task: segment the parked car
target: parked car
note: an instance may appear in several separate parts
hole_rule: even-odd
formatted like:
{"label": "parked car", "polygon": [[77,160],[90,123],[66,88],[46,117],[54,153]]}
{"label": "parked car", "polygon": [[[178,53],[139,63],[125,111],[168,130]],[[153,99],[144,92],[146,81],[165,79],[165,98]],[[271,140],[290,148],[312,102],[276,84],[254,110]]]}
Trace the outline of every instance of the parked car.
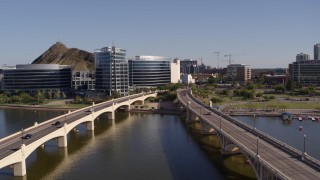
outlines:
{"label": "parked car", "polygon": [[32,137],[32,134],[27,134],[23,136],[22,139],[28,139]]}

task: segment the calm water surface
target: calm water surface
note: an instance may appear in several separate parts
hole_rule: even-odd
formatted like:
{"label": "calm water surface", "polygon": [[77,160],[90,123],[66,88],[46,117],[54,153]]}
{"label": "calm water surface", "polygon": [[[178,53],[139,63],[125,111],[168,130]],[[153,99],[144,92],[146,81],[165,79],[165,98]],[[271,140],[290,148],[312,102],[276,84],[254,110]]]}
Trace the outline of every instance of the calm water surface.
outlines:
{"label": "calm water surface", "polygon": [[[23,178],[12,176],[12,169],[6,167],[0,171],[0,179],[22,179],[26,180],[35,179],[163,179],[225,179],[229,177],[216,167],[204,151],[198,146],[196,141],[188,132],[184,124],[178,116],[168,115],[138,114],[117,113],[115,121],[108,120],[102,115],[95,123],[95,132],[87,131],[84,125],[77,126],[80,133],[70,132],[68,138],[68,148],[58,148],[55,139],[46,143],[44,148],[40,147],[27,158],[27,175]],[[0,110],[0,123],[4,124],[1,128],[2,135],[21,130],[21,127],[31,126],[34,122],[41,112],[28,111],[16,113],[12,110]],[[51,112],[47,117],[61,114],[61,112]],[[20,116],[20,121],[16,119]],[[42,122],[39,118],[38,122]]]}
{"label": "calm water surface", "polygon": [[[109,120],[103,115],[95,120],[95,131],[87,131],[84,125],[77,126],[79,133],[70,132],[68,136],[68,148],[58,148],[55,139],[47,142],[44,148],[40,147],[27,158],[27,174],[24,178],[12,176],[12,169],[8,167],[0,170],[0,179],[17,180],[50,179],[244,179],[255,178],[252,168],[245,163],[246,159],[243,155],[220,156],[220,144],[217,136],[203,136],[199,133],[200,123],[185,124],[178,116],[170,115],[117,113],[116,120]],[[319,133],[320,123],[308,121],[301,122],[294,120],[290,123],[285,123],[278,118],[268,117],[257,117],[255,123],[257,128],[301,150],[303,143],[303,134],[307,135],[306,147],[307,153],[319,158],[320,143],[317,139]],[[33,125],[35,121],[39,123],[50,118],[63,114],[65,112],[53,111],[53,112],[4,109],[0,109],[0,136],[2,137]],[[255,124],[254,119],[250,117],[239,116],[237,118],[251,125]],[[303,126],[303,131],[299,131],[299,126]]]}
{"label": "calm water surface", "polygon": [[[303,151],[304,135],[306,135],[306,153],[320,160],[320,122],[318,121],[305,120],[301,121],[294,119],[291,121],[283,121],[278,117],[257,117],[254,119],[254,117],[236,116],[236,118],[250,125],[254,126],[254,121],[255,121],[256,128],[294,147],[302,151]],[[302,131],[298,128],[302,125]]]}

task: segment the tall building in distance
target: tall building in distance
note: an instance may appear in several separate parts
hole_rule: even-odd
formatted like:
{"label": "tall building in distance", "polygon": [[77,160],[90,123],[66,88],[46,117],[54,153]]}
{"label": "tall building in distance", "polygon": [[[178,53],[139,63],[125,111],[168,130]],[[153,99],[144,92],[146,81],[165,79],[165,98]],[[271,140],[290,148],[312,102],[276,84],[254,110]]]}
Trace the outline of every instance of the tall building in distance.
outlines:
{"label": "tall building in distance", "polygon": [[183,74],[194,74],[198,73],[198,61],[196,60],[188,59],[184,59],[186,60],[181,60],[180,63],[181,69],[180,67],[180,72]]}
{"label": "tall building in distance", "polygon": [[96,84],[95,89],[99,92],[103,92],[110,96],[112,93],[116,92],[123,96],[128,96],[129,83],[128,68],[128,64],[126,60],[126,50],[112,46],[113,47],[105,47],[94,51],[95,60],[96,80]]}
{"label": "tall building in distance", "polygon": [[238,64],[231,64],[227,66],[227,74],[228,80],[232,81],[236,81],[240,83],[244,83],[251,79],[251,67],[250,65]]}
{"label": "tall building in distance", "polygon": [[130,59],[128,60],[129,66],[129,85],[134,88],[137,87],[153,87],[163,85],[165,85],[171,82],[171,59],[166,57],[156,56],[136,56],[135,59]]}
{"label": "tall building in distance", "polygon": [[296,60],[297,62],[302,61],[310,60],[310,56],[307,54],[301,53],[296,55]]}
{"label": "tall building in distance", "polygon": [[177,83],[181,82],[180,75],[180,60],[177,58],[175,58],[171,64],[171,83]]}
{"label": "tall building in distance", "polygon": [[315,45],[314,46],[314,60],[320,60],[320,44],[319,43]]}
{"label": "tall building in distance", "polygon": [[289,65],[289,79],[293,80],[297,85],[302,86],[310,86],[308,85],[320,86],[320,45],[319,43],[315,45],[314,46],[314,60],[296,58],[296,61],[290,64]]}
{"label": "tall building in distance", "polygon": [[71,88],[71,81],[72,79],[71,66],[67,65],[49,64],[28,64],[24,65],[20,64],[15,66],[7,66],[3,67],[2,72],[2,84],[1,88],[4,90],[13,91],[20,90],[26,92],[34,92],[37,90],[58,90],[64,92],[70,92]]}

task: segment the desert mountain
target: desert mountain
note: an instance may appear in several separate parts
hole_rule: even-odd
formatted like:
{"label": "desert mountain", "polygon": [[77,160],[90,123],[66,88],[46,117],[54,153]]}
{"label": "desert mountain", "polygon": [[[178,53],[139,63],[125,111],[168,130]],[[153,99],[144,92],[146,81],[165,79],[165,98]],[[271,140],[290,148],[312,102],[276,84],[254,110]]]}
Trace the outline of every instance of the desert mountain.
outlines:
{"label": "desert mountain", "polygon": [[73,71],[90,71],[94,70],[94,57],[93,53],[91,53],[75,48],[68,48],[63,44],[61,42],[57,42],[46,51],[40,56],[31,63],[34,64],[54,64],[67,65],[71,65]]}

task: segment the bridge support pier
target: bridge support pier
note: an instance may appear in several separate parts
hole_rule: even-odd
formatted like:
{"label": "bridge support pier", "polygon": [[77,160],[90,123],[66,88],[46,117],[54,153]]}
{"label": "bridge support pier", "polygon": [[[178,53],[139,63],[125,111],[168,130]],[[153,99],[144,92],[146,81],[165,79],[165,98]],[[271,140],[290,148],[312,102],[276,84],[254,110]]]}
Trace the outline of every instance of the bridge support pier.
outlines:
{"label": "bridge support pier", "polygon": [[208,124],[203,120],[200,119],[201,127],[201,134],[205,135],[209,135],[216,134],[216,129],[215,131],[213,127]]}
{"label": "bridge support pier", "polygon": [[115,112],[113,111],[114,112],[109,112],[108,115],[108,119],[111,120],[115,119]]}
{"label": "bridge support pier", "polygon": [[14,176],[25,176],[26,174],[26,162],[24,158],[22,161],[13,165]]}
{"label": "bridge support pier", "polygon": [[65,135],[63,136],[58,138],[58,147],[67,147],[67,135]]}
{"label": "bridge support pier", "polygon": [[124,107],[126,112],[129,112],[130,110],[130,105]]}
{"label": "bridge support pier", "polygon": [[87,130],[91,131],[94,130],[94,121],[91,121],[86,123]]}

